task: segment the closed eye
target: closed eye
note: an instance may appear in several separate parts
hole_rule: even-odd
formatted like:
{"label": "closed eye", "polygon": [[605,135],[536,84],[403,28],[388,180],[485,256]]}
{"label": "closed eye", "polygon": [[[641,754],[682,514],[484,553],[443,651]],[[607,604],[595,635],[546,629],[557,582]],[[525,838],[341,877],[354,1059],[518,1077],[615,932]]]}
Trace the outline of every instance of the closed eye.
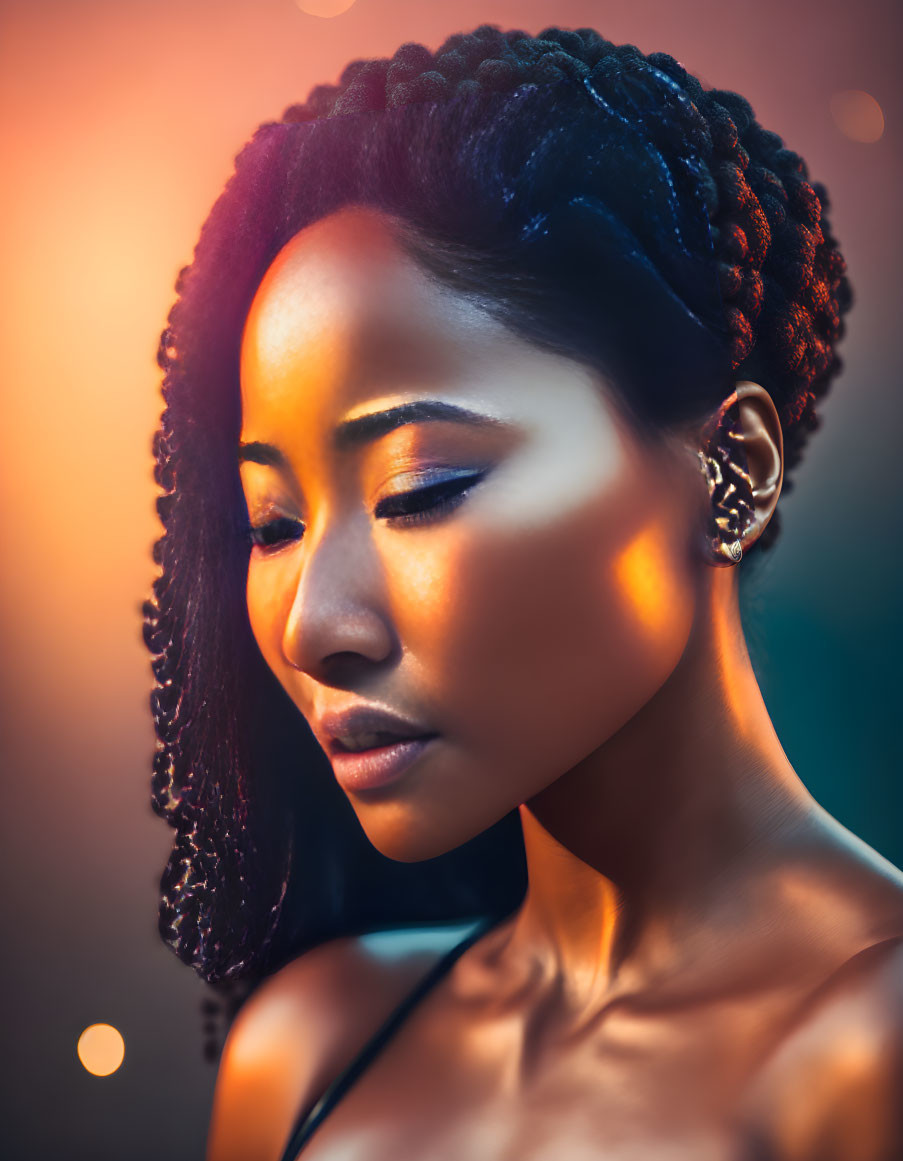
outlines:
{"label": "closed eye", "polygon": [[271,550],[284,544],[301,539],[304,531],[304,525],[298,520],[283,516],[279,516],[262,524],[250,527],[249,532],[251,544],[264,550]]}
{"label": "closed eye", "polygon": [[440,481],[422,488],[386,497],[377,504],[374,514],[378,519],[384,519],[392,526],[403,526],[436,520],[460,505],[465,498],[467,492],[487,474],[483,471]]}

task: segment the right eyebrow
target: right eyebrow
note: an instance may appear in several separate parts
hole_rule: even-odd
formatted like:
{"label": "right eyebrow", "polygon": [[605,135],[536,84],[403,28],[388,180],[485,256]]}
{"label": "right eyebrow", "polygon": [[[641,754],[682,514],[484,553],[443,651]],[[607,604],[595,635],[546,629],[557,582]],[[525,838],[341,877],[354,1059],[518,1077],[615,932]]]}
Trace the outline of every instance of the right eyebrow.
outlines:
{"label": "right eyebrow", "polygon": [[288,461],[281,451],[272,445],[257,441],[245,443],[240,443],[238,451],[238,463],[251,462],[286,470],[288,466]]}

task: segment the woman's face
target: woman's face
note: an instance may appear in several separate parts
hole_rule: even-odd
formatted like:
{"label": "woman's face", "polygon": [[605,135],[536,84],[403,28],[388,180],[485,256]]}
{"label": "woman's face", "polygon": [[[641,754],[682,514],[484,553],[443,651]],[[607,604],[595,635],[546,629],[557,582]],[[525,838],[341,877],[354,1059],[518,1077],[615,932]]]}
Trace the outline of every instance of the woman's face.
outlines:
{"label": "woman's face", "polygon": [[[680,659],[694,615],[698,567],[691,546],[704,486],[689,451],[642,448],[619,415],[600,377],[580,363],[535,349],[456,293],[437,285],[402,253],[383,217],[353,206],[319,222],[293,237],[267,271],[250,309],[241,350],[242,426],[241,476],[254,538],[246,589],[251,625],[261,653],[328,753],[332,744],[322,716],[367,703],[394,711],[434,737],[426,744],[396,747],[409,765],[376,789],[355,783],[354,759],[330,758],[368,838],[384,855],[407,862],[436,856],[477,835],[606,743],[658,690]],[[335,435],[343,422],[412,401],[435,401],[466,410],[470,418],[453,414]]]}

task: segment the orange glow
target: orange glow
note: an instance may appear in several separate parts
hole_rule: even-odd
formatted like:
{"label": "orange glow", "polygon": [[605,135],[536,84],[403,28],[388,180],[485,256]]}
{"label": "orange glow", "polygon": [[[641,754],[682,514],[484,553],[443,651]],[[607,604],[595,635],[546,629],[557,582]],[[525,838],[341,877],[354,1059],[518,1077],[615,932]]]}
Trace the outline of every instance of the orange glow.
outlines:
{"label": "orange glow", "polygon": [[640,532],[622,551],[615,564],[618,581],[639,621],[649,630],[651,636],[657,640],[667,627],[669,619],[667,581],[667,566],[663,556],[660,529],[649,527]]}
{"label": "orange glow", "polygon": [[882,108],[875,98],[865,91],[857,90],[844,90],[833,94],[830,103],[831,114],[840,132],[849,139],[863,143],[875,143],[883,136],[885,124]]}
{"label": "orange glow", "polygon": [[106,1076],[115,1072],[120,1066],[124,1058],[125,1048],[123,1038],[117,1029],[108,1024],[98,1023],[87,1027],[82,1033],[78,1041],[77,1050],[80,1061],[88,1072],[96,1076]]}
{"label": "orange glow", "polygon": [[355,0],[296,0],[297,6],[304,12],[311,15],[327,18],[342,14],[353,6]]}

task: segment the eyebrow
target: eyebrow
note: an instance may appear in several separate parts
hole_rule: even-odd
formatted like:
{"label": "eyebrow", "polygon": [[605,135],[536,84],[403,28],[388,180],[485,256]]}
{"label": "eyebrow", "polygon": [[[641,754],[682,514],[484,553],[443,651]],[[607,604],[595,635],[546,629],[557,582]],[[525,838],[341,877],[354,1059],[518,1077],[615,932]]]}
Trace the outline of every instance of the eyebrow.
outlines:
{"label": "eyebrow", "polygon": [[[338,450],[345,450],[376,440],[390,431],[404,425],[422,422],[449,421],[471,426],[504,428],[509,425],[495,417],[440,400],[418,400],[404,403],[388,409],[369,413],[342,421],[335,430],[333,437],[334,447]],[[249,461],[278,468],[287,468],[287,459],[279,449],[269,444],[256,441],[239,444],[238,463]]]}

